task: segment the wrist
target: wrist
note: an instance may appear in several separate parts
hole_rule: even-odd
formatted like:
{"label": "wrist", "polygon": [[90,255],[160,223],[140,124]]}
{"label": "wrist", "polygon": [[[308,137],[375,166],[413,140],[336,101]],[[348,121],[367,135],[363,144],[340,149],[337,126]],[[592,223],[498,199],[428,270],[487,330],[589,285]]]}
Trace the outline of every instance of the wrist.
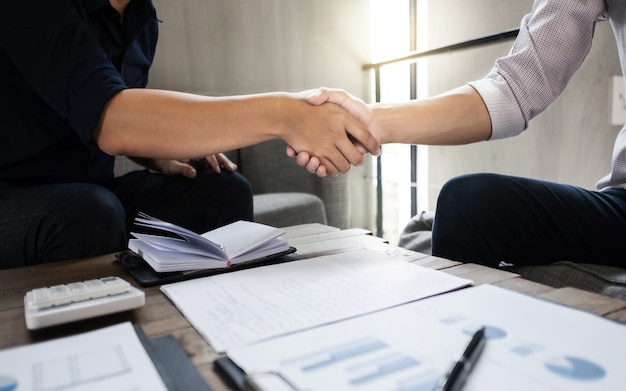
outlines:
{"label": "wrist", "polygon": [[368,129],[376,139],[380,145],[384,144],[389,143],[389,135],[383,130],[386,128],[384,124],[385,122],[385,118],[387,118],[389,110],[384,108],[380,105],[372,105],[371,108],[371,120]]}
{"label": "wrist", "polygon": [[287,141],[293,129],[294,129],[298,126],[297,119],[299,117],[297,113],[296,97],[288,93],[277,93],[272,99],[270,110],[273,115],[275,126],[271,127],[272,136]]}

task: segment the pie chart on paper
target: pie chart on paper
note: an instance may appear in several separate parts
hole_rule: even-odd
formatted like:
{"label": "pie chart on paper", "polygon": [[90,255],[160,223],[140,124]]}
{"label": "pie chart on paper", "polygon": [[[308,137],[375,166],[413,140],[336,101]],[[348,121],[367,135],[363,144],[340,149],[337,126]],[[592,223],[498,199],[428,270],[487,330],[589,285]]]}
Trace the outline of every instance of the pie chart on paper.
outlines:
{"label": "pie chart on paper", "polygon": [[17,389],[17,384],[16,380],[10,377],[6,376],[0,375],[0,391],[12,391]]}
{"label": "pie chart on paper", "polygon": [[[507,336],[507,332],[503,329],[499,327],[489,325],[485,325],[485,336],[487,340],[492,340],[505,338]],[[463,333],[469,336],[471,336],[478,327],[473,328],[469,327],[463,329]]]}
{"label": "pie chart on paper", "polygon": [[590,361],[579,358],[568,356],[565,357],[555,358],[545,363],[545,367],[551,372],[555,374],[572,380],[585,381],[596,380],[605,377],[606,371],[600,366]]}

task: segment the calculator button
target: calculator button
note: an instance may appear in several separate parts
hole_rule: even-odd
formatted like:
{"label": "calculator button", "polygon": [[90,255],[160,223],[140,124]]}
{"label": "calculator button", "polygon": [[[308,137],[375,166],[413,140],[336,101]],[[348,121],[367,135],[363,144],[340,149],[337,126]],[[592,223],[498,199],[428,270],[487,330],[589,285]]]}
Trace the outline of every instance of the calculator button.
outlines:
{"label": "calculator button", "polygon": [[34,289],[32,292],[33,297],[33,301],[37,303],[43,303],[52,300],[52,295],[49,289],[47,288],[40,288],[38,289]]}
{"label": "calculator button", "polygon": [[71,293],[69,289],[66,285],[56,285],[58,286],[53,286],[49,288],[50,294],[51,292],[52,297],[59,299],[63,298],[64,297],[69,297]]}
{"label": "calculator button", "polygon": [[73,295],[80,294],[78,295],[83,294],[89,291],[89,288],[85,283],[81,282],[77,282],[73,283],[67,284],[67,286]]}
{"label": "calculator button", "polygon": [[105,283],[98,279],[94,279],[92,280],[88,280],[84,282],[85,284],[90,290],[95,291],[100,290],[105,288]]}
{"label": "calculator button", "polygon": [[33,299],[35,303],[38,307],[50,306],[63,304],[71,301],[71,293],[68,288],[64,285],[55,286],[33,290]]}
{"label": "calculator button", "polygon": [[111,289],[115,289],[116,290],[126,288],[130,286],[131,285],[127,282],[119,278],[115,277],[108,277],[106,278],[102,278],[101,280],[105,285]]}

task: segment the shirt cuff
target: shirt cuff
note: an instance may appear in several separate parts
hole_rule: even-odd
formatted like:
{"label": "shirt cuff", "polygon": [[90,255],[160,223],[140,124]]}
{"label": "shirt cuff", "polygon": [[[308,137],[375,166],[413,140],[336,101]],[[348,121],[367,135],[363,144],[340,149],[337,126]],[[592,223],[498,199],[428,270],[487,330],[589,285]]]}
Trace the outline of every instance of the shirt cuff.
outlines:
{"label": "shirt cuff", "polygon": [[517,101],[508,84],[500,75],[494,74],[490,74],[486,78],[468,83],[471,86],[479,93],[488,110],[491,120],[492,130],[492,134],[489,140],[496,140],[516,136],[526,129],[528,125],[524,118]]}

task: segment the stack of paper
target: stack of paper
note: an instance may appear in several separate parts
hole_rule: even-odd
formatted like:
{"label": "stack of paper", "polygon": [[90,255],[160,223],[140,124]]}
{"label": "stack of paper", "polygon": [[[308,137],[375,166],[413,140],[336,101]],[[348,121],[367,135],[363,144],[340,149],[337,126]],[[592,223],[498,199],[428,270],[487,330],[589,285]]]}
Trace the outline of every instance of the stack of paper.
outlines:
{"label": "stack of paper", "polygon": [[386,254],[364,250],[356,251],[245,270],[166,285],[160,287],[189,321],[216,351],[221,352],[233,347],[301,330],[387,308],[470,285],[472,281],[415,265]]}

